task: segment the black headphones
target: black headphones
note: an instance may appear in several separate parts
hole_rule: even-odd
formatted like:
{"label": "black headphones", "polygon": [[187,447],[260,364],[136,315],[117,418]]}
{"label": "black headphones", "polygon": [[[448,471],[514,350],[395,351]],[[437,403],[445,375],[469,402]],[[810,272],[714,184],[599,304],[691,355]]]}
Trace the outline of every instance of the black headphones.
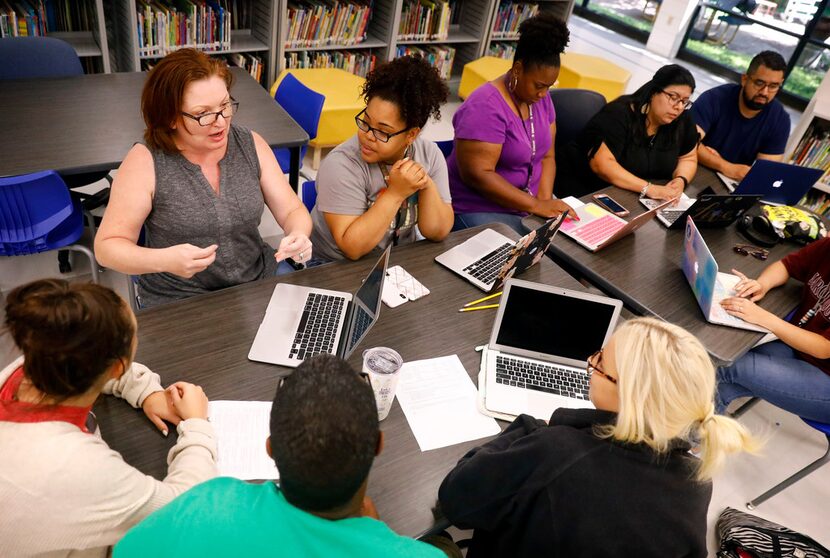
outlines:
{"label": "black headphones", "polygon": [[760,246],[769,248],[774,246],[780,242],[781,238],[775,231],[770,221],[766,216],[757,214],[753,215],[746,214],[737,223],[737,228],[743,235],[749,241]]}

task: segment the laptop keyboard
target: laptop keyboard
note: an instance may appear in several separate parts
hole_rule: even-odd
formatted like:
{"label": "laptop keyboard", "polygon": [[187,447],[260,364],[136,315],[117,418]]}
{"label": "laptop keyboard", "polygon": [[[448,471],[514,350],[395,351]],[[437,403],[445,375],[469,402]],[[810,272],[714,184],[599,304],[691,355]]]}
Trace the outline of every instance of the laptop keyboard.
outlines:
{"label": "laptop keyboard", "polygon": [[621,229],[626,226],[626,222],[620,220],[612,215],[606,215],[579,227],[570,234],[591,245],[599,245]]}
{"label": "laptop keyboard", "polygon": [[661,216],[672,224],[684,214],[687,210],[665,209],[658,212]]}
{"label": "laptop keyboard", "polygon": [[512,243],[505,243],[505,244],[464,268],[463,271],[485,284],[491,284],[503,266],[507,259],[514,244]]}
{"label": "laptop keyboard", "polygon": [[350,344],[349,346],[353,347],[371,325],[372,321],[371,317],[363,308],[356,304],[354,306],[357,315],[355,321]]}
{"label": "laptop keyboard", "polygon": [[589,379],[586,372],[578,370],[502,356],[496,356],[496,383],[539,391],[577,399],[588,400]]}
{"label": "laptop keyboard", "polygon": [[337,328],[340,316],[344,308],[344,298],[337,296],[314,293],[308,293],[301,319],[296,332],[289,355],[289,359],[304,360],[318,354],[331,354],[336,340]]}

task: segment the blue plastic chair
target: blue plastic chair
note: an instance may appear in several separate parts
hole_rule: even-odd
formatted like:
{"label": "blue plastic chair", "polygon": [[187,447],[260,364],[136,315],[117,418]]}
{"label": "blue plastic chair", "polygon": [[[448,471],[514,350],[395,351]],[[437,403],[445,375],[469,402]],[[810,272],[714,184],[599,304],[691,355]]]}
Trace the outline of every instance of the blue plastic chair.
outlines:
{"label": "blue plastic chair", "polygon": [[74,244],[82,235],[84,228],[84,214],[80,201],[72,198],[66,185],[58,174],[52,170],[0,179],[0,256],[20,256],[61,249],[80,252],[89,257],[93,283],[98,283],[98,271],[94,256],[91,250],[82,245]]}
{"label": "blue plastic chair", "polygon": [[[307,87],[291,74],[287,72],[274,94],[275,101],[304,129],[310,139],[314,139],[317,135],[320,118],[325,100],[325,96]],[[285,173],[289,172],[290,164],[290,151],[286,148],[277,148],[273,150],[281,169]],[[300,167],[307,151],[308,145],[303,145],[300,150]],[[301,173],[307,179],[311,178]]]}
{"label": "blue plastic chair", "polygon": [[821,457],[812,463],[808,465],[759,496],[750,501],[746,504],[749,509],[753,509],[765,501],[811,473],[830,461],[830,424],[823,423],[802,418],[805,423],[825,435],[827,443],[827,449]]}
{"label": "blue plastic chair", "polygon": [[303,182],[300,196],[301,200],[309,212],[311,212],[316,202],[317,194],[316,185],[316,181],[312,180]]}
{"label": "blue plastic chair", "polygon": [[435,143],[444,155],[445,159],[449,157],[453,149],[454,143],[454,139],[449,140],[435,141]]}

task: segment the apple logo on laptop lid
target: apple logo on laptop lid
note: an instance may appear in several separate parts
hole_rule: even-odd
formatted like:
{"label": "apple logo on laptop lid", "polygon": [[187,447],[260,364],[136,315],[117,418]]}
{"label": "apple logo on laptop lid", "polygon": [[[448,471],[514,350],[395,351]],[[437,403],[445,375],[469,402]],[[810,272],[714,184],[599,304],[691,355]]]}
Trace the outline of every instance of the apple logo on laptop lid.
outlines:
{"label": "apple logo on laptop lid", "polygon": [[783,184],[783,180],[779,180],[781,179],[774,181],[772,184],[773,188],[780,188]]}

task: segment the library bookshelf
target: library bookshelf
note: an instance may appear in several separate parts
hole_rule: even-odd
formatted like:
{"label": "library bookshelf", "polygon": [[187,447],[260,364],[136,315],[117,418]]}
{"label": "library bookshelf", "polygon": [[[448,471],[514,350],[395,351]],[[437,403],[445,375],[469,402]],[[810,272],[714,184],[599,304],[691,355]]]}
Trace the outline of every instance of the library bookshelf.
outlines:
{"label": "library bookshelf", "polygon": [[823,79],[820,85],[804,112],[798,124],[791,135],[787,148],[788,155],[787,160],[793,163],[823,169],[824,173],[819,181],[814,185],[813,190],[806,195],[801,204],[822,215],[830,215],[830,72]]}

